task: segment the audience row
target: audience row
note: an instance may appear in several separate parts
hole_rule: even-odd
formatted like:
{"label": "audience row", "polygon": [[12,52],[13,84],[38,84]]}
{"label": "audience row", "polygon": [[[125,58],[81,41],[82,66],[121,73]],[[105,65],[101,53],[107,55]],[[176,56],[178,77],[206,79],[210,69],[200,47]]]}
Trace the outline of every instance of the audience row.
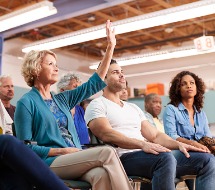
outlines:
{"label": "audience row", "polygon": [[[14,118],[15,130],[18,139],[36,141],[36,144],[30,144],[26,145],[12,137],[0,136],[7,145],[1,145],[1,155],[7,155],[1,158],[3,168],[10,172],[4,174],[2,183],[9,187],[8,176],[12,174],[21,178],[23,189],[31,189],[33,185],[40,189],[66,189],[57,176],[63,179],[81,179],[90,183],[93,190],[132,190],[131,186],[127,176],[142,176],[152,180],[151,185],[142,184],[142,189],[165,190],[175,190],[174,178],[186,175],[196,175],[196,190],[204,190],[213,189],[215,185],[215,159],[207,147],[198,142],[204,136],[211,137],[206,116],[203,110],[203,98],[205,87],[203,81],[193,73],[186,71],[181,72],[172,80],[169,95],[171,100],[165,111],[162,122],[158,116],[161,110],[161,101],[159,96],[153,95],[145,97],[145,113],[136,105],[122,100],[127,100],[127,94],[123,91],[127,86],[123,70],[112,57],[116,43],[115,31],[111,29],[111,24],[108,20],[106,24],[107,44],[106,52],[97,70],[86,83],[81,84],[81,80],[73,74],[65,75],[58,84],[59,93],[55,94],[50,91],[50,87],[58,81],[58,70],[55,53],[47,50],[29,52],[24,59],[21,72],[26,82],[32,89],[17,102]],[[86,149],[82,149],[82,145],[90,142],[87,132],[87,125],[102,142],[116,145],[115,149],[109,146],[105,146]],[[41,186],[44,180],[36,176],[43,170],[50,176],[49,180],[55,180],[56,188]],[[103,89],[103,95],[91,101],[86,109],[80,106],[86,99]],[[5,87],[9,89],[6,93],[13,97],[13,85],[9,78],[9,84]],[[4,106],[11,108],[10,99],[2,99]],[[7,141],[14,150],[8,155]],[[15,154],[15,149],[19,149],[23,154]],[[15,163],[11,158],[13,156],[18,158]],[[50,170],[45,166],[44,162],[49,166]],[[30,157],[27,162],[25,156]],[[33,161],[38,164],[29,164]]]}

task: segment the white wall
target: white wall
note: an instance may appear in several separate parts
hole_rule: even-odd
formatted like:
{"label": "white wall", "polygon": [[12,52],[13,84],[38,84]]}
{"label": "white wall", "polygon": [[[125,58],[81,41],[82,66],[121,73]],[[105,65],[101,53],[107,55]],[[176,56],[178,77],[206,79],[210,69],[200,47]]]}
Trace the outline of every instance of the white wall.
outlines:
{"label": "white wall", "polygon": [[[3,47],[2,66],[2,74],[4,74],[11,75],[13,79],[14,83],[15,86],[24,87],[24,88],[28,88],[21,74],[21,68],[22,60],[21,58],[25,55],[21,51],[22,46],[26,43],[19,39],[14,39],[16,40],[10,40],[5,42]],[[83,67],[92,62],[93,60],[90,59],[86,57],[86,58],[81,57],[77,55],[67,54],[63,52],[58,50],[54,50],[54,51],[57,55],[57,62],[59,69],[59,77],[65,73],[70,71],[74,71],[79,72],[82,78],[82,81],[85,82],[93,72],[88,74],[80,72],[79,68]],[[55,84],[52,89],[53,90],[55,91],[56,87],[55,88]]]}

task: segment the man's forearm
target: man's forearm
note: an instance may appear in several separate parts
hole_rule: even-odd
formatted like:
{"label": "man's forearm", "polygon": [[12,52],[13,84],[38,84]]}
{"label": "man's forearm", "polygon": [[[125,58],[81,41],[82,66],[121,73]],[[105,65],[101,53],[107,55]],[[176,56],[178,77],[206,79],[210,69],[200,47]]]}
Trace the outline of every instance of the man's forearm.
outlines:
{"label": "man's forearm", "polygon": [[172,150],[179,149],[179,142],[178,142],[170,137],[164,133],[159,133],[153,142],[161,145],[167,148]]}
{"label": "man's forearm", "polygon": [[111,143],[118,146],[118,147],[128,149],[141,149],[141,148],[145,142],[137,139],[133,138],[126,137],[126,136],[120,133],[113,131],[115,132],[109,133],[104,134],[102,140],[103,138],[103,141],[107,143]]}

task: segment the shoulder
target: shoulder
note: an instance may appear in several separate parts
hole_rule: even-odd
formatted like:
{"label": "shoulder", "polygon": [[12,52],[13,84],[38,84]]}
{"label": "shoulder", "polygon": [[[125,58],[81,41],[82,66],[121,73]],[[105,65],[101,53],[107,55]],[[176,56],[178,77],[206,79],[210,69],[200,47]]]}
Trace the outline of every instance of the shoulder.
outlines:
{"label": "shoulder", "polygon": [[174,111],[178,110],[178,107],[175,106],[171,104],[168,104],[165,109],[164,111],[166,112],[169,111]]}
{"label": "shoulder", "polygon": [[136,104],[130,102],[126,102],[124,101],[122,102],[128,106],[132,107],[136,109],[140,109],[141,110]]}
{"label": "shoulder", "polygon": [[106,107],[107,102],[106,99],[101,96],[101,97],[96,98],[90,102],[90,103],[87,108],[89,107],[89,109],[94,109],[95,107],[99,108],[100,107]]}
{"label": "shoulder", "polygon": [[133,103],[128,102],[124,102],[126,106],[130,106],[129,107],[136,110],[137,111],[142,113],[143,114],[144,114],[140,107]]}
{"label": "shoulder", "polygon": [[99,97],[94,99],[89,103],[92,104],[96,104],[102,102],[102,101],[101,97]]}
{"label": "shoulder", "polygon": [[202,109],[197,113],[200,114],[202,116],[207,118],[205,111]]}
{"label": "shoulder", "polygon": [[166,109],[177,109],[177,107],[171,104],[168,104],[166,107]]}
{"label": "shoulder", "polygon": [[23,95],[20,99],[19,101],[18,99],[17,105],[21,103],[25,105],[30,103],[31,102],[37,101],[36,102],[38,103],[40,99],[40,97],[37,92],[33,89],[30,90],[30,91]]}
{"label": "shoulder", "polygon": [[179,111],[178,107],[175,106],[171,104],[168,104],[165,108],[163,114],[163,119],[167,116],[174,115],[176,114],[179,115],[177,114]]}
{"label": "shoulder", "polygon": [[149,112],[145,111],[143,111],[147,119],[148,118],[152,118],[153,120],[153,117]]}

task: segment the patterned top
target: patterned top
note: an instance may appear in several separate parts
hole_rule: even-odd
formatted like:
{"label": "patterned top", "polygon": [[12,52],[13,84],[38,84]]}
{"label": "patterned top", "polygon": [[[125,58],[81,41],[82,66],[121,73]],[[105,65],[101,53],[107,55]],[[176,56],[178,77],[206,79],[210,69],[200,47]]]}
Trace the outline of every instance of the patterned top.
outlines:
{"label": "patterned top", "polygon": [[47,105],[48,106],[50,110],[53,114],[56,120],[58,126],[60,130],[62,136],[64,140],[69,147],[75,147],[74,143],[73,143],[71,134],[68,132],[67,127],[68,122],[67,119],[66,115],[63,113],[52,99],[47,99],[49,100],[44,100]]}

